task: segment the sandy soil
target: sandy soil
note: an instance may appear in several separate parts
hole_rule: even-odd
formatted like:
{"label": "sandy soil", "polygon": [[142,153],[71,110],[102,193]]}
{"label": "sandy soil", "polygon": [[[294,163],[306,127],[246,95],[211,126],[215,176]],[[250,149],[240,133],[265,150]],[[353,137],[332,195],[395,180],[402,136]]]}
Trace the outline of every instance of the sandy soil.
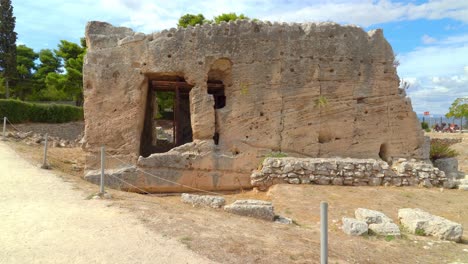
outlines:
{"label": "sandy soil", "polygon": [[[383,211],[396,221],[398,209],[407,207],[420,208],[462,224],[467,230],[468,224],[468,192],[459,190],[450,190],[435,188],[428,189],[412,187],[352,187],[305,185],[277,185],[267,193],[250,191],[224,195],[228,202],[244,198],[249,198],[273,201],[276,213],[295,219],[296,225],[284,225],[229,214],[221,210],[196,208],[181,203],[179,195],[160,197],[108,190],[116,198],[111,202],[112,206],[128,211],[142,222],[147,229],[159,236],[175,239],[196,253],[221,263],[319,263],[319,205],[321,201],[328,201],[330,206],[330,222],[329,237],[330,263],[449,263],[453,262],[468,263],[468,235],[466,230],[462,243],[438,241],[432,238],[406,234],[400,239],[387,239],[373,236],[361,237],[349,237],[340,230],[342,216],[352,216],[355,209],[361,207]],[[63,179],[87,195],[97,191],[98,187],[80,179],[80,172],[70,171],[71,163],[82,163],[83,152],[79,149],[57,149],[51,162],[54,169],[74,173],[75,177],[68,173],[60,174]],[[41,148],[14,142],[8,142],[23,156],[39,162],[41,155]],[[101,202],[81,200],[82,203]]]}
{"label": "sandy soil", "polygon": [[210,263],[210,261],[187,249],[183,244],[169,237],[165,237],[150,230],[144,225],[132,214],[125,210],[117,208],[110,201],[86,199],[87,194],[75,188],[73,184],[65,182],[49,171],[41,170],[25,161],[4,143],[0,141],[0,211],[0,263]]}

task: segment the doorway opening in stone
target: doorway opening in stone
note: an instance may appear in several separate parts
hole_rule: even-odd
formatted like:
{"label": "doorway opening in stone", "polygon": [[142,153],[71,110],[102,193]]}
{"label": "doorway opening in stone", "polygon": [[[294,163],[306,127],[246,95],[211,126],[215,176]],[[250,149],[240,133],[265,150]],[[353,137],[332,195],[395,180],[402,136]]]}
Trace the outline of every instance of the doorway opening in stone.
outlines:
{"label": "doorway opening in stone", "polygon": [[384,144],[381,144],[379,151],[379,157],[384,161],[388,163],[389,161],[388,151],[388,147],[386,143],[382,143]]}
{"label": "doorway opening in stone", "polygon": [[177,76],[165,76],[151,79],[148,85],[148,94],[146,106],[144,126],[141,139],[140,148],[140,155],[146,157],[154,153],[161,153],[166,152],[173,148],[193,141],[192,136],[192,130],[190,116],[190,106],[189,93],[193,86],[185,82],[184,78]]}

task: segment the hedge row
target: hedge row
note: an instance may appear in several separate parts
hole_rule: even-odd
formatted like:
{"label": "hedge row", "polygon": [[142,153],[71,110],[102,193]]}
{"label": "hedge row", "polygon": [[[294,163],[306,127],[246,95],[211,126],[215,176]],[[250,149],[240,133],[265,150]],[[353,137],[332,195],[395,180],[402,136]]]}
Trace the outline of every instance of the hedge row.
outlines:
{"label": "hedge row", "polygon": [[73,121],[83,120],[83,108],[68,105],[48,104],[41,104],[29,103],[17,100],[5,99],[0,99],[0,118],[7,117],[9,121],[13,123],[30,122],[57,123],[61,123]]}

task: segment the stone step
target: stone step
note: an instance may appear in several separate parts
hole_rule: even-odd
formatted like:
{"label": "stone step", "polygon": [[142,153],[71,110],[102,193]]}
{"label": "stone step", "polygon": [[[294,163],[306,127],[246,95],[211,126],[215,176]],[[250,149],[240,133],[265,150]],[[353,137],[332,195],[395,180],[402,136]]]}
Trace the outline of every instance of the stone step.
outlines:
{"label": "stone step", "polygon": [[459,188],[461,190],[468,191],[468,185],[459,185],[458,189]]}

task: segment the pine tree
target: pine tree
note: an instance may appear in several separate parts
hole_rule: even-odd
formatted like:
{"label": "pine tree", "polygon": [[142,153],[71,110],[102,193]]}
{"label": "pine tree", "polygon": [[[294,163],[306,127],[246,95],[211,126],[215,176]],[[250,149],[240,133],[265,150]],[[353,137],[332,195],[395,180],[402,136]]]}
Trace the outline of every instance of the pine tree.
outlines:
{"label": "pine tree", "polygon": [[16,19],[13,15],[13,8],[11,4],[11,0],[0,0],[0,71],[3,75],[4,81],[5,79],[6,98],[10,97],[9,96],[9,83],[17,77],[16,58],[16,47],[17,33],[14,31]]}

